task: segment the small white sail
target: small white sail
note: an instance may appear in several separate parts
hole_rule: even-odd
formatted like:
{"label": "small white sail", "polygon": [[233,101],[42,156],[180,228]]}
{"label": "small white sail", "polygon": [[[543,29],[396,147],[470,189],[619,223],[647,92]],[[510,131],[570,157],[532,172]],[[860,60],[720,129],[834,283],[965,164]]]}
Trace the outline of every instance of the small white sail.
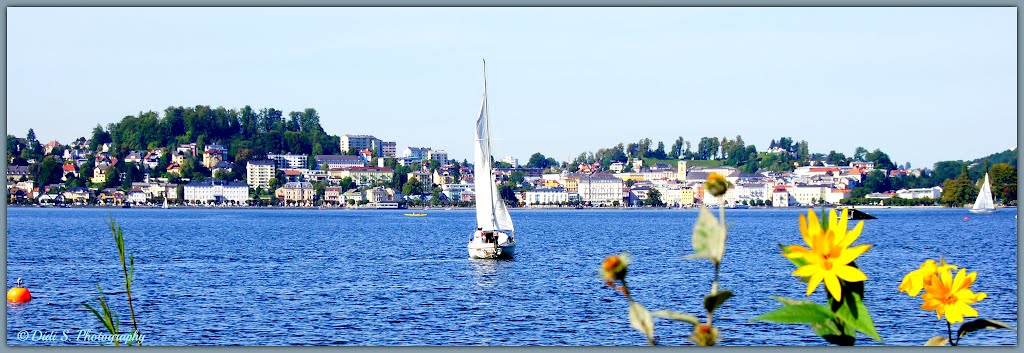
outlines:
{"label": "small white sail", "polygon": [[995,209],[988,175],[986,172],[984,182],[972,209],[972,211],[991,211]]}

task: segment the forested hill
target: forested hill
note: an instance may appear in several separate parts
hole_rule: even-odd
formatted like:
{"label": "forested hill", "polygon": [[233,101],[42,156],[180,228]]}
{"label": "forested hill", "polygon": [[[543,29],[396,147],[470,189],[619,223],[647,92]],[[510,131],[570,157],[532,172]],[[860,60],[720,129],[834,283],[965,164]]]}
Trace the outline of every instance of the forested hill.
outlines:
{"label": "forested hill", "polygon": [[90,149],[95,150],[100,144],[111,142],[114,155],[120,155],[133,150],[149,150],[159,147],[167,147],[172,150],[180,144],[196,143],[199,147],[211,143],[219,143],[229,148],[229,155],[238,160],[240,155],[255,156],[286,152],[310,155],[340,153],[340,138],[336,135],[329,135],[323,130],[317,110],[311,108],[286,114],[274,108],[254,109],[248,105],[240,109],[212,108],[203,104],[193,107],[167,107],[162,115],[152,111],[142,112],[135,116],[126,116],[119,122],[108,124],[106,128],[98,125],[93,129],[90,141]]}

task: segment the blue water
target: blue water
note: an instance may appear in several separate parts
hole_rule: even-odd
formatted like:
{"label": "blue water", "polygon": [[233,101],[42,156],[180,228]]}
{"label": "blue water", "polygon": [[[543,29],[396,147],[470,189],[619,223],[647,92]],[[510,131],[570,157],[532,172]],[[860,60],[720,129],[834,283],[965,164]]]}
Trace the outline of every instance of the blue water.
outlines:
{"label": "blue water", "polygon": [[[633,256],[628,279],[635,298],[650,310],[667,309],[703,315],[701,301],[711,287],[711,263],[681,259],[691,253],[690,236],[697,211],[560,211],[512,211],[519,242],[514,261],[467,260],[465,245],[475,220],[472,211],[428,211],[429,217],[404,217],[402,211],[79,209],[8,208],[7,289],[21,276],[34,296],[26,305],[7,305],[8,345],[97,344],[75,339],[79,329],[100,331],[101,326],[80,303],[94,303],[99,282],[126,325],[130,322],[115,247],[105,223],[111,215],[123,225],[129,252],[136,256],[136,277],[133,289],[138,325],[149,345],[644,345],[646,340],[628,325],[626,300],[599,280],[597,270],[603,257],[627,249]],[[880,219],[866,221],[864,233],[856,244],[876,244],[856,262],[868,276],[866,300],[879,334],[891,345],[920,345],[931,336],[947,334],[945,324],[919,308],[921,301],[896,291],[903,275],[927,259],[940,257],[979,273],[974,290],[987,292],[989,297],[973,306],[985,317],[1017,325],[1017,228],[1014,209],[1004,209],[993,215],[972,215],[963,210],[938,209],[918,210],[884,209],[869,211]],[[799,244],[798,210],[728,210],[726,218],[731,227],[719,286],[737,294],[716,313],[715,322],[723,336],[722,345],[824,345],[807,326],[752,322],[748,319],[779,307],[771,295],[804,298],[805,285],[789,275],[795,268],[781,255],[776,244]],[[660,345],[688,345],[689,324],[657,319],[656,330]],[[1016,345],[1015,332],[994,329],[966,336],[963,345]],[[54,342],[18,338],[19,331],[58,332]],[[824,302],[822,286],[809,299]],[[878,344],[860,335],[858,345]]]}

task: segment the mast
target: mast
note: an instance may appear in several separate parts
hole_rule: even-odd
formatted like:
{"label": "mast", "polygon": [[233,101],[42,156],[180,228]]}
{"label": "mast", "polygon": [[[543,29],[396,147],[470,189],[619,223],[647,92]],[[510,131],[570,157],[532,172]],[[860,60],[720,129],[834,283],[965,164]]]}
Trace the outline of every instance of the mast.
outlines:
{"label": "mast", "polygon": [[491,159],[490,131],[489,116],[489,105],[487,101],[487,90],[486,67],[486,60],[482,59],[483,64],[484,86],[484,103],[485,115],[484,117],[485,133],[484,143],[486,144],[488,155],[484,157],[487,164],[489,189],[488,193],[492,194],[490,199],[492,203],[490,206],[492,227],[498,231],[498,227],[496,217],[496,209],[493,203],[497,199],[494,190],[495,192],[493,173]]}

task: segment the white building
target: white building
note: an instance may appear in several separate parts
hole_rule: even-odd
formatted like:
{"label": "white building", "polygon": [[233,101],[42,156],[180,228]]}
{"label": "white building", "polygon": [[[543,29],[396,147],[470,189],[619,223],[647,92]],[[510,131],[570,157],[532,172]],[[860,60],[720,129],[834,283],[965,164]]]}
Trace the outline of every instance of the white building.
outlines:
{"label": "white building", "polygon": [[382,143],[382,156],[386,158],[397,158],[397,153],[396,142],[392,141],[386,141]]}
{"label": "white building", "polygon": [[235,182],[215,181],[198,181],[184,185],[184,197],[186,202],[197,203],[222,203],[226,202],[241,203],[246,203],[249,199],[249,187],[245,184]]}
{"label": "white building", "polygon": [[849,198],[851,194],[851,190],[847,189],[831,189],[829,193],[826,195],[825,202],[829,204],[839,204],[842,199]]}
{"label": "white building", "polygon": [[926,198],[937,199],[941,197],[942,189],[939,185],[931,188],[903,189],[897,191],[895,195],[903,199]]}
{"label": "white building", "polygon": [[262,161],[249,161],[247,164],[247,176],[246,180],[248,185],[253,188],[260,187],[265,189],[269,187],[269,180],[275,176],[276,163],[273,161],[266,160]]}
{"label": "white building", "polygon": [[376,156],[380,156],[382,148],[382,141],[371,135],[359,135],[347,134],[340,137],[340,146],[342,153],[348,153],[352,148],[357,152],[368,148]]}
{"label": "white building", "polygon": [[346,155],[317,155],[313,157],[316,164],[315,167],[324,170],[328,170],[336,168],[357,167],[365,166],[365,162],[360,156]]}
{"label": "white building", "polygon": [[617,201],[621,204],[623,197],[623,181],[610,174],[604,173],[597,173],[591,176],[583,176],[579,178],[577,185],[577,191],[582,202],[588,202],[595,206],[610,206]]}
{"label": "white building", "polygon": [[831,188],[823,186],[809,185],[797,185],[789,189],[789,193],[796,201],[800,206],[807,206],[819,204],[825,199],[827,195],[831,193]]}
{"label": "white building", "polygon": [[518,168],[519,164],[518,163],[518,159],[512,156],[506,156],[500,161],[507,163],[511,165],[511,168]]}
{"label": "white building", "polygon": [[449,160],[447,152],[444,150],[434,150],[432,149],[427,151],[427,159],[439,161],[441,165],[447,165]]}
{"label": "white building", "polygon": [[300,155],[292,154],[268,154],[267,157],[268,159],[276,161],[278,169],[298,169],[305,168],[307,162],[308,156],[299,154]]}
{"label": "white building", "polygon": [[553,188],[540,188],[525,192],[524,202],[527,206],[540,205],[549,205],[568,202],[568,194],[563,187],[557,187]]}
{"label": "white building", "polygon": [[474,189],[474,185],[472,184],[460,183],[462,184],[443,184],[440,186],[443,194],[450,200],[457,201],[462,199],[463,194],[472,194]]}
{"label": "white building", "polygon": [[147,202],[148,198],[145,192],[140,190],[133,190],[128,193],[127,198],[128,196],[128,201],[137,204],[142,204]]}
{"label": "white building", "polygon": [[402,155],[404,160],[408,163],[416,163],[428,158],[427,155],[431,148],[423,147],[406,147],[404,150]]}

